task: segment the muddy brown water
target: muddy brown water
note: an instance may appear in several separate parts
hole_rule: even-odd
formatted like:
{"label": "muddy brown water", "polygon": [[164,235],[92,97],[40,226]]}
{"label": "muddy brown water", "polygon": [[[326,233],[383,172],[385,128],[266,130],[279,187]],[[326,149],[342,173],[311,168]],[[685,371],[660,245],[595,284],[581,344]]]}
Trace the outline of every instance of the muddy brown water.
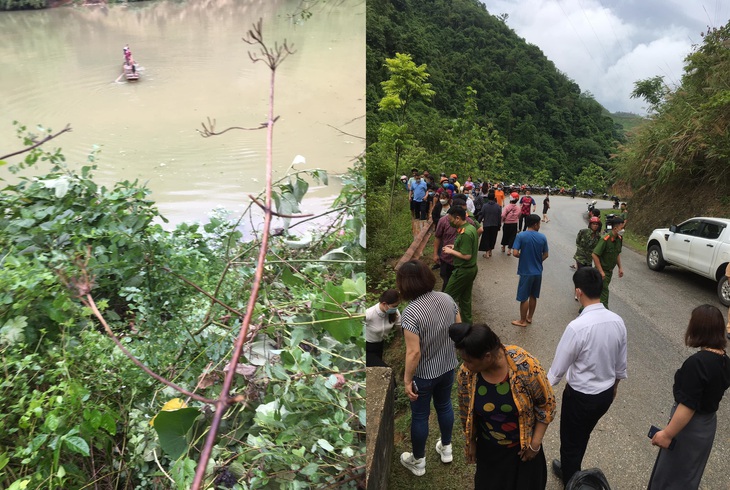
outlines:
{"label": "muddy brown water", "polygon": [[[310,2],[312,16],[302,21],[300,0],[192,0],[179,2],[161,1],[109,6],[61,7],[42,11],[0,12],[0,155],[21,148],[11,122],[17,120],[30,127],[40,124],[58,131],[69,122],[73,129],[52,142],[61,148],[71,166],[80,168],[95,145],[99,147],[97,178],[105,184],[124,179],[138,179],[152,188],[152,197],[171,223],[204,219],[215,206],[239,212],[248,204],[247,194],[260,192],[265,182],[266,131],[230,131],[220,137],[202,138],[197,131],[208,117],[216,120],[218,131],[230,126],[256,127],[267,119],[270,73],[265,64],[252,62],[247,54],[258,50],[240,40],[260,17],[267,43],[286,41],[296,51],[277,69],[275,83],[275,115],[281,116],[275,126],[273,158],[276,178],[283,176],[296,155],[304,155],[307,163],[300,168],[323,168],[333,175],[342,173],[364,149],[365,121],[365,1]],[[339,180],[333,177],[328,187],[312,184],[302,210],[314,212],[325,210],[339,191]],[[141,70],[139,82],[115,81],[121,73],[122,47],[128,43]],[[0,177],[12,182],[16,178],[0,167]],[[47,169],[42,166],[30,173],[43,174]]]}

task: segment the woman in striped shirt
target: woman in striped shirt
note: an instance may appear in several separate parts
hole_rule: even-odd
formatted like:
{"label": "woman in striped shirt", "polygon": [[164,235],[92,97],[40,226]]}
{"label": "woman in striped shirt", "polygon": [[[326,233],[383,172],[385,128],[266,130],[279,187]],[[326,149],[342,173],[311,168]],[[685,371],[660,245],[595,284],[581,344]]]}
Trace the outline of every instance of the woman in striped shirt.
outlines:
{"label": "woman in striped shirt", "polygon": [[433,291],[435,277],[427,265],[419,260],[412,260],[400,266],[395,280],[403,300],[411,301],[400,316],[406,347],[404,386],[411,405],[411,439],[413,452],[404,452],[401,456],[401,463],[415,475],[420,476],[425,473],[425,447],[429,429],[428,422],[432,397],[437,414],[441,437],[435,446],[444,464],[452,461],[451,439],[454,417],[451,401],[451,392],[454,380],[454,370],[458,364],[454,347],[449,337],[448,329],[451,324],[461,321],[457,304],[445,293]]}

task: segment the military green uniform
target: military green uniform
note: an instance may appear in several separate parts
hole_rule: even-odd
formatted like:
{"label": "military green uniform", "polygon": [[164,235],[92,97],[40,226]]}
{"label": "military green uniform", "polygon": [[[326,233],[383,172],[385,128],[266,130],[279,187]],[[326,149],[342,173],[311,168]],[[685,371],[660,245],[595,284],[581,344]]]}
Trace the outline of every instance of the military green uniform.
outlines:
{"label": "military green uniform", "polygon": [[591,255],[597,244],[600,238],[600,234],[596,233],[594,234],[592,229],[588,228],[580,230],[576,238],[576,244],[577,248],[573,259],[581,266],[592,266],[592,257]]}
{"label": "military green uniform", "polygon": [[605,274],[603,282],[603,287],[600,299],[604,306],[608,309],[609,289],[613,270],[617,264],[617,260],[622,248],[622,236],[613,237],[613,233],[608,233],[599,240],[593,252],[599,257],[602,268]]}
{"label": "military green uniform", "polygon": [[453,255],[454,269],[444,292],[450,295],[459,306],[462,321],[468,323],[472,323],[472,295],[473,283],[477,275],[478,237],[476,228],[469,223],[465,223],[459,230],[454,245],[454,249],[464,255],[471,255],[471,259],[465,260]]}

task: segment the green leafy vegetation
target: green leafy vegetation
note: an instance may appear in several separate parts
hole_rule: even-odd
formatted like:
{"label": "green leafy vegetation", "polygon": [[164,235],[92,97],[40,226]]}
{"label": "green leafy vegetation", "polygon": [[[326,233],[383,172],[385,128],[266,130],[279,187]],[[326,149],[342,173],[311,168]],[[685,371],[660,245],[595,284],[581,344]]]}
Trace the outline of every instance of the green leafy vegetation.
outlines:
{"label": "green leafy vegetation", "polygon": [[[234,367],[228,363],[247,302],[260,242],[243,242],[239,224],[220,211],[206,224],[182,224],[169,232],[160,226],[161,218],[145,187],[136,182],[119,182],[109,189],[94,183],[95,158],[78,172],[69,169],[61,152],[34,148],[14,170],[48,165],[48,173],[7,185],[0,192],[0,348],[5,380],[0,385],[0,488],[190,488],[214,407],[185,397],[182,404],[162,406],[181,394],[149,377],[116,346],[80,298],[90,293],[120,344],[148,368],[200,397],[216,399],[228,369],[237,373],[230,391],[236,402],[222,408],[225,412],[209,464],[207,488],[265,489],[270,488],[356,487],[364,473],[365,380],[361,331],[365,288],[362,234],[364,225],[365,165],[360,161],[346,174],[328,226],[314,233],[307,248],[290,249],[283,236],[270,242],[260,295],[241,360]],[[327,179],[321,170],[292,172],[275,185],[275,193],[295,211],[306,194],[309,179]],[[35,139],[22,124],[17,127],[26,144]]]}
{"label": "green leafy vegetation", "polygon": [[536,46],[528,44],[511,30],[502,19],[490,15],[483,3],[476,0],[430,0],[426,2],[411,0],[374,0],[367,3],[367,120],[369,207],[371,218],[368,230],[368,282],[371,290],[392,287],[392,264],[406,249],[410,240],[406,197],[396,192],[400,175],[410,175],[410,168],[427,169],[433,175],[443,172],[458,174],[462,183],[469,174],[476,179],[569,187],[574,184],[597,193],[607,191],[612,183],[612,165],[609,159],[624,138],[623,128],[614,122],[603,107],[551,63]]}
{"label": "green leafy vegetation", "polygon": [[42,9],[48,7],[48,0],[3,0],[0,3],[0,10],[6,10],[4,11],[15,10]]}
{"label": "green leafy vegetation", "polygon": [[640,127],[647,119],[637,114],[622,112],[615,113],[611,113],[610,116],[614,122],[614,124],[620,126],[623,131],[624,131],[629,138],[639,126]]}
{"label": "green leafy vegetation", "polygon": [[678,87],[674,89],[665,86],[661,76],[637,81],[633,96],[643,98],[649,103],[653,111],[648,121],[638,129],[628,145],[623,147],[617,157],[619,177],[632,191],[632,228],[647,235],[655,227],[699,215],[726,215],[730,205],[730,166],[730,141],[727,136],[730,123],[730,28],[729,23],[722,27],[709,29],[703,36],[703,41],[686,59],[684,74]]}
{"label": "green leafy vegetation", "polygon": [[[74,4],[83,5],[87,3],[87,0],[0,0],[0,11],[42,9],[67,4]],[[132,2],[138,2],[146,0],[106,0],[102,3],[107,3],[111,4],[120,3],[124,4]],[[92,4],[96,2],[88,2]]]}
{"label": "green leafy vegetation", "polygon": [[[407,124],[409,139],[399,137],[404,146],[396,170],[412,166],[437,172],[443,170],[493,180],[525,182],[537,171],[546,170],[550,179],[571,182],[591,163],[609,171],[609,157],[624,134],[590,93],[582,92],[576,83],[558,71],[536,46],[525,43],[502,20],[489,14],[483,3],[476,0],[387,1],[375,0],[368,2],[367,45],[368,145],[388,145],[394,131],[386,131],[387,123]],[[406,56],[428,76],[432,96],[413,100],[398,118],[383,108],[383,101],[390,101],[389,85],[394,77],[391,60]],[[382,167],[390,164],[379,162],[387,154],[374,152],[368,159],[375,177],[371,182],[380,186],[385,172],[379,173]],[[483,147],[474,143],[482,138]]]}

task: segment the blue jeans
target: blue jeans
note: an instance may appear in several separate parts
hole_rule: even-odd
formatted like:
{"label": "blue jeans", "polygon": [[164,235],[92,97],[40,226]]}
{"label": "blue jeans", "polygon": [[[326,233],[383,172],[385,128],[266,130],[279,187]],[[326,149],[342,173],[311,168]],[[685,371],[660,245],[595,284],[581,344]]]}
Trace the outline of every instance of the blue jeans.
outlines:
{"label": "blue jeans", "polygon": [[425,457],[425,448],[429,430],[428,422],[430,413],[430,405],[432,397],[437,416],[441,435],[441,441],[443,445],[451,444],[452,432],[454,421],[454,413],[451,401],[451,393],[454,380],[454,370],[451,370],[434,379],[425,379],[413,376],[418,388],[418,397],[416,401],[410,402],[412,415],[411,428],[411,438],[414,458],[419,459]]}

